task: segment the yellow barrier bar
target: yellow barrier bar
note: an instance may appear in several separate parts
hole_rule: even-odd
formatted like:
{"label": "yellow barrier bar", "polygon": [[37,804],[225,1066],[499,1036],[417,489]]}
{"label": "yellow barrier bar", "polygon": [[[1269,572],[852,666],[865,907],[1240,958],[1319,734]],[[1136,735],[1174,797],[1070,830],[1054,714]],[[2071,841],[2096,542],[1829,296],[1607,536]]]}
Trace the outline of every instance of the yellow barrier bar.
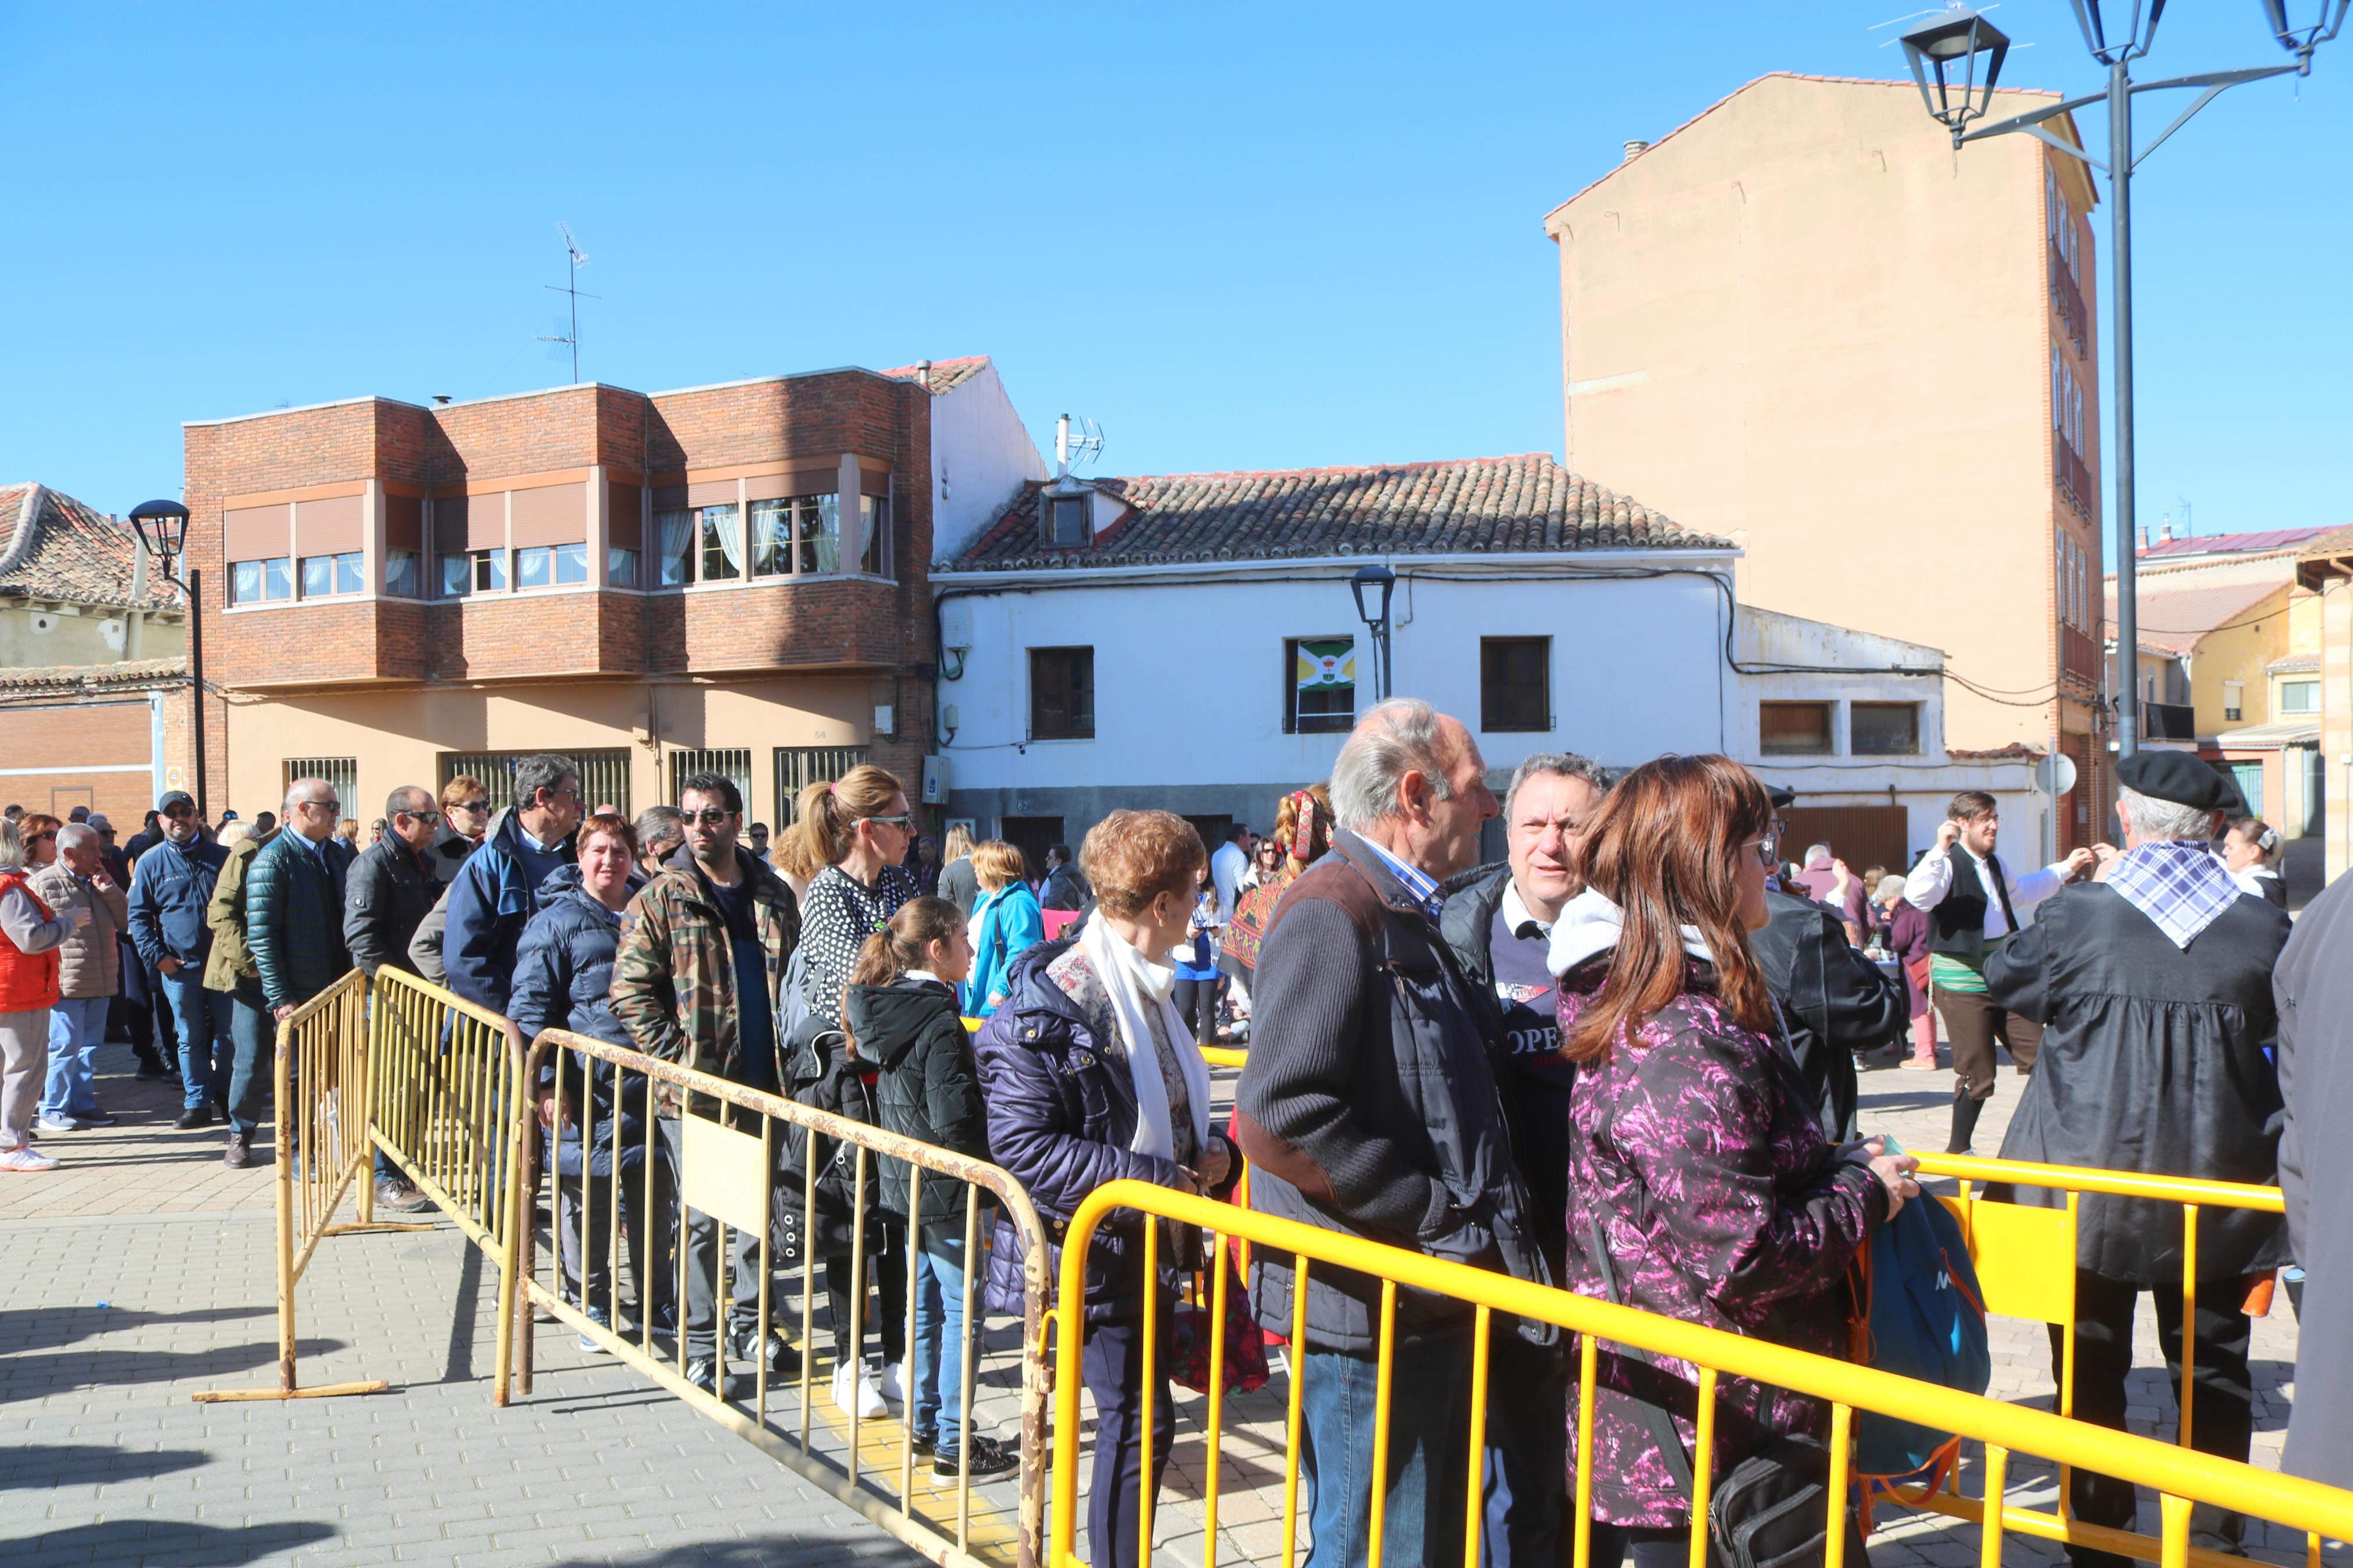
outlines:
{"label": "yellow barrier bar", "polygon": [[1978,1183],[2001,1183],[2180,1203],[2284,1213],[2284,1198],[2279,1187],[1957,1155],[1918,1154],[1920,1174],[1948,1176]]}
{"label": "yellow barrier bar", "polygon": [[1295,1562],[1298,1489],[1303,1426],[1303,1394],[1304,1376],[1302,1351],[1304,1343],[1310,1265],[1305,1256],[1293,1255],[1293,1306],[1292,1335],[1283,1352],[1289,1372],[1286,1426],[1286,1454],[1283,1522],[1283,1561],[1286,1568]]}
{"label": "yellow barrier bar", "polygon": [[1846,1521],[1850,1479],[1853,1415],[1852,1407],[1841,1403],[1831,1406],[1832,1426],[1827,1506],[1829,1515],[1826,1526],[1825,1547],[1825,1568],[1843,1568],[1846,1542]]}
{"label": "yellow barrier bar", "polygon": [[[1366,1273],[1394,1286],[1411,1287],[1775,1385],[1855,1409],[1880,1412],[2010,1450],[2038,1454],[2168,1494],[2168,1498],[2202,1501],[2339,1540],[2353,1538],[2353,1493],[2131,1435],[1534,1284],[1146,1184],[1121,1181],[1098,1188],[1081,1204],[1066,1232],[1060,1299],[1067,1331],[1059,1348],[1060,1372],[1050,1568],[1068,1568],[1075,1560],[1075,1436],[1080,1334],[1070,1331],[1084,1309],[1084,1258],[1094,1232],[1111,1212],[1124,1208],[1245,1237],[1254,1244]],[[2164,1550],[2168,1564],[2187,1568],[2186,1500],[2176,1521],[2169,1511]],[[1291,1346],[1296,1408],[1300,1343]],[[1306,1287],[1302,1279],[1293,1315],[1303,1318]],[[1999,1495],[1987,1505],[2008,1518]]]}
{"label": "yellow barrier bar", "polygon": [[[1573,1568],[1589,1568],[1590,1553],[1592,1452],[1594,1415],[1598,1380],[1598,1341],[1588,1334],[1581,1339],[1577,1431]],[[1695,1510],[1704,1518],[1704,1500],[1695,1502]],[[1709,1404],[1704,1394],[1702,1409],[1707,1411]],[[1712,1381],[1703,1385],[1712,1391]]]}
{"label": "yellow barrier bar", "polygon": [[1479,1568],[1481,1536],[1483,1520],[1488,1378],[1491,1353],[1492,1313],[1483,1307],[1475,1310],[1472,1375],[1470,1430],[1470,1469],[1465,1531],[1465,1568]]}
{"label": "yellow barrier bar", "polygon": [[[1694,1454],[1694,1499],[1691,1520],[1690,1568],[1709,1568],[1709,1521],[1712,1498],[1715,1429],[1717,1401],[1717,1376],[1713,1368],[1701,1368],[1698,1384]],[[1595,1342],[1591,1335],[1585,1339],[1589,1347]],[[1580,1483],[1586,1480],[1580,1466]]]}
{"label": "yellow barrier bar", "polygon": [[1242,1068],[1246,1064],[1247,1053],[1244,1049],[1208,1046],[1198,1047],[1207,1064],[1215,1067]]}
{"label": "yellow barrier bar", "polygon": [[2178,1394],[2179,1427],[2177,1442],[2185,1447],[2190,1446],[2193,1428],[2195,1327],[2198,1279],[2198,1233],[2199,1204],[2184,1205],[2184,1235],[2180,1363]]}
{"label": "yellow barrier bar", "polygon": [[1377,1344],[1376,1407],[1371,1468],[1367,1568],[1381,1568],[1385,1545],[1387,1466],[1389,1441],[1391,1393],[1393,1383],[1396,1281],[1383,1279]]}
{"label": "yellow barrier bar", "polygon": [[1211,1291],[1210,1366],[1207,1428],[1207,1461],[1205,1470],[1205,1520],[1203,1568],[1216,1568],[1223,1409],[1225,1329],[1229,1271],[1225,1265],[1223,1236],[1207,1237],[1213,1278]]}
{"label": "yellow barrier bar", "polygon": [[2000,1568],[2004,1515],[2006,1504],[2008,1449],[1989,1443],[1985,1449],[1985,1511],[1981,1521],[1980,1568]]}

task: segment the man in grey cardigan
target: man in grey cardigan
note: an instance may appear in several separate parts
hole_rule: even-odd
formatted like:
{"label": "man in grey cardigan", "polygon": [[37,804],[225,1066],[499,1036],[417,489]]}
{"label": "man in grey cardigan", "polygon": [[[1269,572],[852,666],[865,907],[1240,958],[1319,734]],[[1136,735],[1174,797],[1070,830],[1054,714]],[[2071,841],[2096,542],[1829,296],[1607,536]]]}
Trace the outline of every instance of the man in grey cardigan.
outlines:
{"label": "man in grey cardigan", "polygon": [[[1237,1089],[1237,1139],[1251,1163],[1251,1206],[1293,1220],[1548,1284],[1493,1066],[1503,1047],[1494,1003],[1467,981],[1440,932],[1441,882],[1475,861],[1482,824],[1499,812],[1467,727],[1415,700],[1390,700],[1366,712],[1335,762],[1331,788],[1336,824],[1332,851],[1293,883],[1270,922],[1256,971],[1254,1045]],[[1373,1490],[1385,1494],[1383,1560],[1391,1568],[1459,1563],[1470,1434],[1472,1311],[1464,1303],[1410,1290],[1397,1298],[1386,1475],[1372,1473],[1381,1310],[1378,1281],[1320,1264],[1310,1271],[1304,1347],[1303,1469],[1311,1489],[1311,1568],[1335,1568],[1366,1559]],[[1557,1406],[1525,1423],[1508,1401],[1490,1405],[1486,1562],[1551,1565],[1557,1530],[1564,1425]],[[1294,1279],[1288,1255],[1254,1253],[1253,1305],[1261,1327],[1290,1335]],[[1494,1339],[1518,1336],[1529,1359],[1557,1356],[1556,1335],[1547,1325],[1497,1321]],[[1493,1363],[1495,1377],[1532,1377],[1517,1344]],[[1552,1456],[1541,1477],[1517,1464],[1535,1452]]]}
{"label": "man in grey cardigan", "polygon": [[2278,1018],[2276,1065],[2285,1119],[2277,1158],[2293,1255],[2306,1279],[2297,1313],[2299,1338],[2294,1403],[2282,1467],[2291,1473],[2339,1488],[2353,1487],[2353,1149],[2343,1131],[2353,1121],[2353,876],[2341,876],[2301,914],[2274,971],[2273,988]]}

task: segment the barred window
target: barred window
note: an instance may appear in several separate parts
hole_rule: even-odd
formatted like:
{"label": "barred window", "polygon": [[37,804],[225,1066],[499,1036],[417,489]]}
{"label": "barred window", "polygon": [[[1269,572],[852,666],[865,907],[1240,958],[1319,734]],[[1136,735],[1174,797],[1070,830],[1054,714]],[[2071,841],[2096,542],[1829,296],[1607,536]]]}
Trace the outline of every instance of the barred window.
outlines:
{"label": "barred window", "polygon": [[630,752],[625,748],[581,751],[552,746],[525,751],[450,752],[438,753],[437,789],[462,773],[482,781],[494,810],[506,809],[514,803],[514,768],[523,758],[554,750],[571,758],[581,769],[582,807],[587,811],[602,804],[614,804],[624,816],[632,814],[629,777]]}
{"label": "barred window", "polygon": [[733,783],[743,802],[748,822],[752,812],[752,753],[749,748],[725,749],[683,749],[673,752],[670,757],[670,788],[667,802],[675,805],[682,795],[686,780],[697,773],[710,772],[727,777]]}
{"label": "barred window", "polygon": [[316,777],[324,780],[334,789],[343,816],[365,817],[374,814],[360,811],[355,804],[359,795],[357,759],[350,757],[286,758],[282,763],[281,797],[297,779]]}
{"label": "barred window", "polygon": [[812,782],[837,782],[852,769],[871,761],[871,748],[860,746],[843,747],[777,747],[773,751],[776,801],[776,813],[779,826],[789,826],[797,821],[797,802],[800,792]]}

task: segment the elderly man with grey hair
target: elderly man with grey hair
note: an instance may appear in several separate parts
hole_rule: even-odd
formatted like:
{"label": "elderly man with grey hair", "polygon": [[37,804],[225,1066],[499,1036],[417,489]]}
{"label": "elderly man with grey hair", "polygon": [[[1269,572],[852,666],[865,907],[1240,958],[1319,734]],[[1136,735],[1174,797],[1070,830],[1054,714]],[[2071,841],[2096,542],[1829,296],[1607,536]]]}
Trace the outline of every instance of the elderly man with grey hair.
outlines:
{"label": "elderly man with grey hair", "polygon": [[[2267,1185],[2276,1177],[2284,1100],[2272,1060],[2279,1032],[2272,973],[2292,930],[2286,912],[2241,889],[2211,844],[2225,813],[2240,810],[2235,786],[2191,752],[2142,752],[2117,764],[2126,851],[2103,848],[2100,879],[2063,889],[1986,963],[1988,996],[2042,1026],[2041,1055],[2000,1153],[2005,1159]],[[2195,1282],[2191,1446],[2243,1463],[2253,1433],[2245,1279],[2289,1261],[2286,1232],[2278,1215],[2216,1207],[2200,1215],[2196,1258],[2184,1257],[2180,1215],[2168,1205],[2084,1194],[2077,1215],[2073,1417],[2122,1429],[2137,1295],[2154,1294],[2158,1337],[2178,1392],[2183,1359],[2182,1284]],[[2073,1476],[2072,1515],[2089,1523],[2131,1528],[2137,1502],[2130,1484],[2079,1468]],[[2191,1545],[2235,1553],[2243,1529],[2242,1516],[2200,1503],[2190,1513]],[[2120,1568],[2126,1560],[2077,1547],[2070,1551],[2077,1568]],[[2057,1208],[2066,1198],[2055,1189],[2018,1188],[2017,1202]],[[2054,1376],[2062,1373],[2063,1331],[2051,1328]]]}
{"label": "elderly man with grey hair", "polygon": [[[1443,882],[1473,863],[1482,824],[1498,812],[1477,744],[1465,725],[1418,700],[1398,698],[1371,708],[1339,752],[1330,783],[1336,826],[1331,851],[1295,880],[1270,922],[1258,962],[1253,1047],[1237,1089],[1237,1139],[1252,1163],[1251,1206],[1270,1214],[1545,1283],[1551,1279],[1502,1109],[1496,1072],[1503,1050],[1494,1007],[1464,973],[1442,934]],[[1383,1313],[1378,1282],[1340,1268],[1316,1268],[1309,1279],[1299,1375],[1303,1392],[1303,1468],[1310,1488],[1311,1568],[1335,1568],[1367,1557],[1373,1494],[1385,1496],[1384,1560],[1394,1568],[1456,1563],[1469,1449],[1472,1315],[1462,1303],[1409,1291],[1396,1302],[1385,1475],[1373,1474]],[[1490,1562],[1550,1564],[1555,1557],[1560,1471],[1556,1458],[1545,1484],[1513,1498],[1499,1528],[1483,1532]],[[1253,1310],[1263,1327],[1291,1335],[1295,1278],[1289,1258],[1261,1248],[1253,1259]],[[1506,1401],[1491,1409],[1486,1439],[1493,1448],[1560,1450],[1564,1423],[1556,1403],[1531,1427]],[[1525,1335],[1530,1357],[1557,1353],[1550,1327],[1504,1321],[1496,1336]],[[1495,1362],[1495,1375],[1525,1373],[1517,1355]]]}

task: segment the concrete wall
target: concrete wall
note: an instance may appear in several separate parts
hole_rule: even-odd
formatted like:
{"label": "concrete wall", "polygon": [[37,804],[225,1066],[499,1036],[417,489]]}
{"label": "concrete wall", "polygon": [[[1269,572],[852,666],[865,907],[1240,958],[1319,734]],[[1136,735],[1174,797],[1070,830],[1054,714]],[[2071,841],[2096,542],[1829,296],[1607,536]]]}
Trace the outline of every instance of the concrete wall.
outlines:
{"label": "concrete wall", "polygon": [[[2058,160],[2079,226],[2093,198],[2074,166],[2028,137],[2002,137],[1955,153],[1911,85],[1769,77],[1740,90],[1563,205],[1546,222],[1559,247],[1567,466],[1693,526],[1743,543],[1742,601],[1941,647],[1954,673],[1997,691],[2046,689],[2058,674],[2054,528],[2100,560],[2098,517],[2079,515],[2054,490],[2051,357],[2055,340],[2086,394],[2084,451],[2099,452],[2096,340],[2078,353],[2056,321],[2049,280],[2044,200],[2046,160]],[[2007,706],[1954,688],[1947,718],[1955,746],[2047,745],[2053,730],[2089,730],[2088,706]],[[2003,93],[1994,117],[2049,100]]]}
{"label": "concrete wall", "polygon": [[[1111,805],[1154,805],[1193,814],[1226,814],[1266,826],[1277,794],[1326,777],[1343,734],[1284,734],[1285,638],[1356,636],[1359,711],[1372,701],[1372,652],[1345,579],[1354,563],[1290,563],[1223,574],[1217,581],[1096,581],[1029,591],[992,587],[969,598],[975,641],[959,679],[940,684],[939,703],[958,709],[950,816],[1063,815],[1071,839]],[[1723,599],[1705,580],[1439,582],[1427,574],[1481,570],[1481,563],[1393,562],[1401,577],[1393,605],[1395,691],[1422,697],[1480,730],[1480,637],[1550,635],[1552,731],[1477,734],[1490,770],[1505,773],[1531,751],[1571,749],[1624,766],[1669,752],[1720,751],[1730,743],[1733,687],[1723,662]],[[1090,645],[1094,650],[1096,733],[1094,740],[1029,740],[1029,648]],[[1681,553],[1676,563],[1721,566],[1721,560]],[[972,587],[952,576],[934,580],[943,592]]]}
{"label": "concrete wall", "polygon": [[128,658],[174,658],[185,651],[185,624],[178,617],[166,621],[149,616],[138,630],[135,648],[128,612],[111,606],[74,605],[16,600],[0,604],[0,668],[100,665]]}
{"label": "concrete wall", "polygon": [[934,533],[934,559],[945,560],[964,552],[1028,480],[1045,479],[1048,469],[1011,401],[993,363],[976,372],[949,392],[933,399],[931,428]]}
{"label": "concrete wall", "polygon": [[[2279,592],[2234,616],[2231,624],[2202,637],[2189,661],[2190,700],[2195,710],[2197,731],[2202,739],[2223,730],[2274,722],[2267,666],[2289,652],[2288,586],[2284,583]],[[2225,685],[2231,681],[2240,684],[2242,705],[2238,718],[2226,718]]]}

